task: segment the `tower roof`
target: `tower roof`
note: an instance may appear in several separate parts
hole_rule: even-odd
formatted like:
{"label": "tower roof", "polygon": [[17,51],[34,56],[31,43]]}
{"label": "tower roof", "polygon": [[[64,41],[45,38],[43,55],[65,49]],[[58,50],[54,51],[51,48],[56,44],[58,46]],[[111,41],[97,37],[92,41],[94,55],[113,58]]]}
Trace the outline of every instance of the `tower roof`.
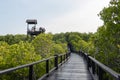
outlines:
{"label": "tower roof", "polygon": [[27,18],[26,23],[31,24],[37,24],[37,20],[35,19],[28,19]]}

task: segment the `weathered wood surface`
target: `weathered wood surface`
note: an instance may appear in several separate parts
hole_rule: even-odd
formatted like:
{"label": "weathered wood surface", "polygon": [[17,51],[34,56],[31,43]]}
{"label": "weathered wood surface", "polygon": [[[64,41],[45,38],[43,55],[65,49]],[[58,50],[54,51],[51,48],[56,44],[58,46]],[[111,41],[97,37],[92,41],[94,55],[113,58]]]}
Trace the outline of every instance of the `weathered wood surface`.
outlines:
{"label": "weathered wood surface", "polygon": [[71,53],[70,59],[64,64],[61,66],[60,67],[60,68],[51,74],[50,73],[49,77],[48,77],[43,80],[93,80],[88,70],[87,71],[86,62],[85,64],[84,59],[77,54],[73,53]]}

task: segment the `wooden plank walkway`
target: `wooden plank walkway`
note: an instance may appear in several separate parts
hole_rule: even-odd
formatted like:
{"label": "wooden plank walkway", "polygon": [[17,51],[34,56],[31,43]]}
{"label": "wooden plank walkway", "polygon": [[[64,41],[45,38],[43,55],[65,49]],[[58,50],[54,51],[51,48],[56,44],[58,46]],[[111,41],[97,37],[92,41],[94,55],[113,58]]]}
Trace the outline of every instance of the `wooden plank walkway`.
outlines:
{"label": "wooden plank walkway", "polygon": [[49,75],[50,76],[44,79],[45,80],[93,80],[91,76],[91,75],[87,69],[86,65],[82,57],[77,54],[73,53],[71,53],[70,59],[64,64],[63,65],[59,67],[59,69],[54,72],[53,73]]}

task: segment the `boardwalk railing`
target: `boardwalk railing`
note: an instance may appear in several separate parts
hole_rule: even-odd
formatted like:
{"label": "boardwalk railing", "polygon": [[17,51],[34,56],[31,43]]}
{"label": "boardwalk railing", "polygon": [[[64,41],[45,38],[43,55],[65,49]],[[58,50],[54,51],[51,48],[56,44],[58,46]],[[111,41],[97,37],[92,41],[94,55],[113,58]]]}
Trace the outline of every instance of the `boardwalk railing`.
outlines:
{"label": "boardwalk railing", "polygon": [[111,69],[98,61],[94,58],[88,55],[88,54],[81,51],[78,53],[82,56],[83,56],[87,63],[88,68],[92,75],[95,80],[120,80],[120,74]]}
{"label": "boardwalk railing", "polygon": [[[70,53],[65,53],[67,54],[56,55],[52,57],[38,61],[28,64],[23,65],[16,67],[4,70],[0,71],[0,76],[3,75],[7,74],[8,73],[13,72],[17,70],[23,69],[24,68],[28,68],[28,72],[29,74],[27,79],[25,80],[35,80],[34,77],[34,71],[33,67],[38,64],[44,62],[47,64],[43,67],[45,67],[45,72],[47,72],[38,79],[40,80],[48,76],[49,76],[50,73],[55,70],[59,68],[58,67],[64,63],[66,61],[67,61],[70,55]],[[50,64],[51,66],[50,61],[52,58],[54,61],[53,60],[54,66],[51,70],[50,68]],[[39,73],[41,73],[40,71]],[[15,75],[14,77],[16,77]]]}

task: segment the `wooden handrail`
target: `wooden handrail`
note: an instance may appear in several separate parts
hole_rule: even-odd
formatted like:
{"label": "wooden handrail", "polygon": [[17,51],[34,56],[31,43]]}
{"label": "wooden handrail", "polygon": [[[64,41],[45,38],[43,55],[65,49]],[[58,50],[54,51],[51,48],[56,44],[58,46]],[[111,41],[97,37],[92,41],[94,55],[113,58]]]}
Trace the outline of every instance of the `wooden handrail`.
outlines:
{"label": "wooden handrail", "polygon": [[16,67],[7,69],[0,71],[0,75],[3,74],[7,73],[20,69],[34,65],[45,61],[49,59],[51,59],[55,57],[52,57],[38,61],[28,64],[23,65]]}
{"label": "wooden handrail", "polygon": [[[79,51],[79,54],[84,57],[85,61],[86,59],[88,69],[91,70],[89,69],[93,70],[89,72],[93,73],[92,74],[94,78],[97,73],[98,79],[96,80],[104,80],[103,74],[105,73],[105,72],[109,74],[116,80],[120,80],[120,74],[116,72],[110,68],[100,62],[91,56],[88,55],[88,54],[81,51]],[[107,80],[109,80],[108,78]],[[96,78],[95,77],[95,79],[96,79]]]}
{"label": "wooden handrail", "polygon": [[[70,54],[71,53],[65,53],[67,54],[56,55],[49,58],[38,61],[28,64],[23,65],[16,67],[7,69],[0,71],[0,75],[2,75],[15,71],[20,69],[27,68],[28,66],[29,70],[29,76],[28,74],[29,80],[33,80],[33,74],[34,70],[33,72],[33,66],[42,62],[46,62],[46,67],[45,65],[46,69],[46,74],[45,74],[40,78],[44,78],[50,74],[48,73],[52,71],[51,70],[59,69],[58,68],[58,64],[59,66],[58,60],[59,56],[61,60],[62,59],[61,61],[60,59],[60,64],[62,64],[62,62],[67,60],[69,58]],[[49,68],[50,64],[49,63],[50,59],[54,59],[54,64],[55,62],[54,67],[53,69],[50,70]],[[64,60],[60,57],[62,56],[62,57],[66,55],[67,55],[69,56],[66,56]]]}

